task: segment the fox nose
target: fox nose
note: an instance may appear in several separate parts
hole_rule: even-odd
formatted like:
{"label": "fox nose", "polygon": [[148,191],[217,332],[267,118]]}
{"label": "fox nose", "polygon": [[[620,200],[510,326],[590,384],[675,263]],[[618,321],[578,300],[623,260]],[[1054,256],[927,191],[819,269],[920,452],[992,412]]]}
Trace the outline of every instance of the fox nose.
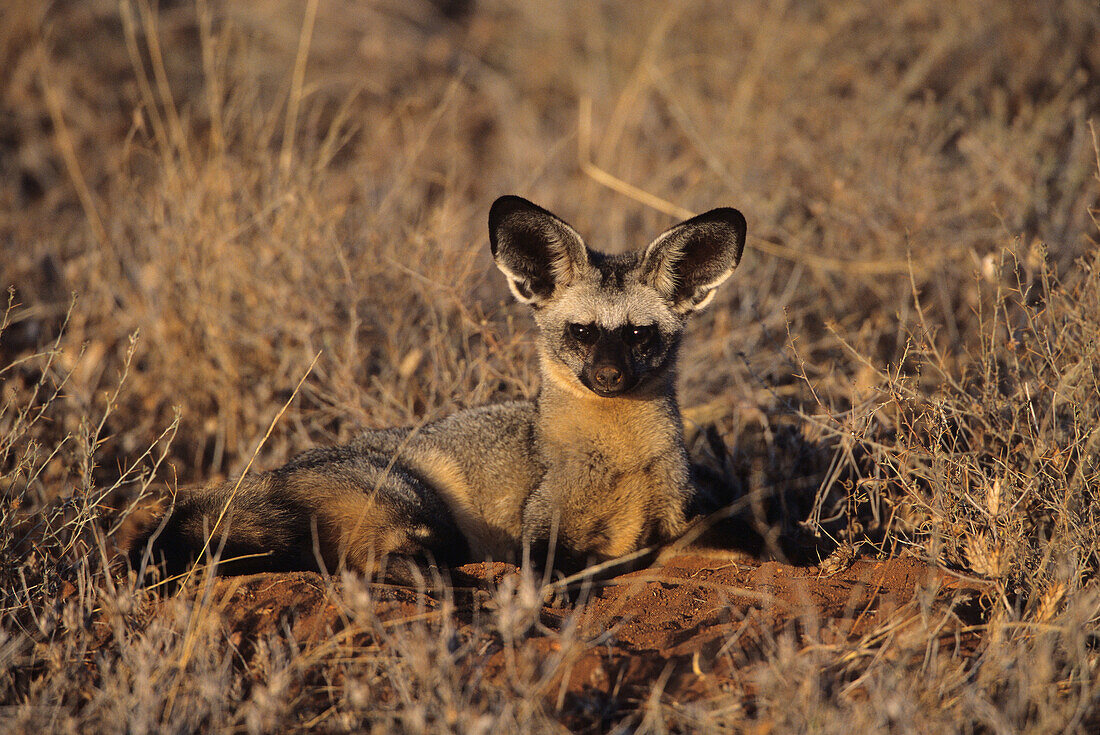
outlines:
{"label": "fox nose", "polygon": [[624,377],[622,370],[612,365],[607,365],[597,368],[594,374],[594,379],[598,387],[605,391],[614,391],[621,387]]}

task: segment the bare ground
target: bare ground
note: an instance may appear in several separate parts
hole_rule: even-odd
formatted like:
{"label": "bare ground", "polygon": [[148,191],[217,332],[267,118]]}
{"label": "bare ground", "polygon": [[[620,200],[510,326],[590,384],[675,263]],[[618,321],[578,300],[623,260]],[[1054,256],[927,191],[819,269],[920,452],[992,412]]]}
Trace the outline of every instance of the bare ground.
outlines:
{"label": "bare ground", "polygon": [[[755,668],[772,657],[774,646],[874,646],[874,640],[925,630],[934,620],[937,631],[928,646],[971,656],[981,641],[974,627],[983,614],[980,598],[990,592],[990,584],[906,558],[856,560],[847,568],[827,575],[820,568],[759,561],[746,556],[733,560],[685,553],[646,568],[573,586],[540,588],[546,600],[531,610],[537,622],[516,639],[476,634],[479,619],[498,615],[502,589],[506,597],[525,584],[520,568],[499,561],[465,565],[450,571],[450,584],[411,588],[379,582],[354,585],[371,596],[371,617],[367,625],[348,608],[348,593],[341,581],[308,572],[215,578],[185,598],[216,618],[246,681],[263,682],[265,662],[256,660],[267,639],[274,637],[293,640],[303,661],[359,656],[388,646],[394,630],[418,622],[437,628],[446,617],[456,639],[472,635],[479,643],[461,656],[461,673],[485,686],[508,689],[515,674],[517,647],[543,661],[537,694],[545,711],[573,730],[598,730],[628,718],[638,703],[654,697],[670,708],[721,697],[751,713],[756,697]],[[298,710],[324,712],[333,687],[345,686],[340,679],[305,675],[285,690]],[[396,695],[384,685],[372,693],[383,702]],[[844,696],[860,697],[859,681],[851,681]],[[155,617],[161,604],[153,600],[141,614]],[[563,635],[576,644],[562,646]]]}

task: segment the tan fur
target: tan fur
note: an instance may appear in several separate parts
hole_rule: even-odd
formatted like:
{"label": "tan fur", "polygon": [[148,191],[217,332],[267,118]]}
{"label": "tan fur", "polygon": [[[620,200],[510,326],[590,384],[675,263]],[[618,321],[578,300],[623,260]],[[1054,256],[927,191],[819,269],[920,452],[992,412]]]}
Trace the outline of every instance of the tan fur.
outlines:
{"label": "tan fur", "polygon": [[[519,537],[521,524],[520,504],[505,494],[491,494],[473,486],[454,458],[435,448],[425,447],[413,450],[409,460],[411,464],[421,470],[425,477],[446,502],[458,526],[469,543],[471,556],[480,559],[505,557],[514,546],[515,539]],[[506,501],[502,503],[495,502],[502,498]]]}
{"label": "tan fur", "polygon": [[563,538],[575,553],[606,557],[624,554],[651,540],[651,536],[668,537],[677,533],[684,523],[683,508],[690,496],[689,472],[683,451],[681,424],[674,402],[670,399],[632,400],[599,397],[590,391],[581,392],[574,380],[568,380],[557,370],[550,371],[540,399],[544,407],[541,438],[548,457],[546,473],[535,497],[545,497],[558,514],[556,520]]}
{"label": "tan fur", "polygon": [[382,560],[390,554],[414,550],[408,539],[408,529],[399,525],[386,508],[380,506],[375,498],[361,494],[355,495],[343,495],[320,505],[316,519],[319,551],[328,569],[340,569],[346,564],[350,567],[368,571],[375,571]]}

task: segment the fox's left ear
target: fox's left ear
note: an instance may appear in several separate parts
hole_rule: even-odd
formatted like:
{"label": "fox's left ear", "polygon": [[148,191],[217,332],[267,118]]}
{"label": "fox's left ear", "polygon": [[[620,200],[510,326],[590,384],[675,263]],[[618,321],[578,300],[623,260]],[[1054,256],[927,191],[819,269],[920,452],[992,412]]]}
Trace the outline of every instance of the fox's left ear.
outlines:
{"label": "fox's left ear", "polygon": [[717,287],[730,276],[740,260],[746,237],[746,220],[738,210],[731,208],[718,208],[696,216],[669,229],[648,246],[642,260],[642,280],[650,284],[679,312],[688,313],[705,307],[713,297]]}

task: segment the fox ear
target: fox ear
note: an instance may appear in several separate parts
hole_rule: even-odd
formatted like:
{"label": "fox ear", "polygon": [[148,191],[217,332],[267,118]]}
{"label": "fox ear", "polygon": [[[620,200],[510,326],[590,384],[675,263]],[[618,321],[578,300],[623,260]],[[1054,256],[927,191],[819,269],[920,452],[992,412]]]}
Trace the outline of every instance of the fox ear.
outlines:
{"label": "fox ear", "polygon": [[730,208],[718,208],[696,216],[673,227],[661,235],[648,246],[642,260],[642,280],[652,286],[678,311],[685,314],[705,307],[713,297],[717,287],[730,276],[740,260],[746,238],[746,221],[738,210]]}
{"label": "fox ear", "polygon": [[519,301],[538,307],[552,296],[556,287],[572,282],[589,264],[586,246],[578,233],[560,218],[521,197],[508,195],[498,198],[492,205],[489,215],[489,228],[491,251],[497,265],[506,277],[510,288]]}

